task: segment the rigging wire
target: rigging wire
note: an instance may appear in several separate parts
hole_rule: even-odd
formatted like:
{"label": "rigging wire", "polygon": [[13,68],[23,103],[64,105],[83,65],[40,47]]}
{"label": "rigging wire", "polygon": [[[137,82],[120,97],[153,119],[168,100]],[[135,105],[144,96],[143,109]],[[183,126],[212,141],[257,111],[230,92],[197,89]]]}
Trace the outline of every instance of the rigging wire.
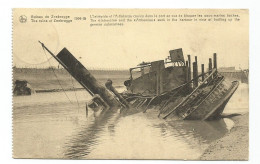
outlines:
{"label": "rigging wire", "polygon": [[[58,78],[58,77],[55,72],[53,68],[53,66],[52,68],[49,60],[48,61],[50,66],[59,84],[62,89],[62,90],[65,94],[67,98],[70,102],[72,105],[72,102],[69,98],[61,84]],[[45,55],[46,57],[46,59],[48,59],[47,55],[45,51],[44,47],[42,47]]]}

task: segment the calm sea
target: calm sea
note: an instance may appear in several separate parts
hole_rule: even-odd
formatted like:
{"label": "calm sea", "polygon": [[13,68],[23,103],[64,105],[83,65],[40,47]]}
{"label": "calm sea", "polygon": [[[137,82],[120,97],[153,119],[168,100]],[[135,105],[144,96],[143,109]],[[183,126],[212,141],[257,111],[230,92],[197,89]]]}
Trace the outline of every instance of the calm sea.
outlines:
{"label": "calm sea", "polygon": [[[95,158],[110,159],[117,159],[115,158],[125,159],[197,159],[211,143],[227,134],[234,124],[232,120],[226,118],[216,121],[175,121],[165,120],[157,118],[158,111],[152,109],[147,111],[147,114],[142,112],[127,116],[120,116],[119,112],[111,114],[100,120],[95,118],[91,109],[86,116],[85,106],[87,101],[91,98],[85,90],[75,92],[71,91],[66,92],[71,101],[69,101],[63,92],[44,93],[40,93],[29,96],[19,96],[13,98],[13,156],[16,158],[66,158],[91,159]],[[224,113],[239,113],[248,112],[248,84],[240,84],[238,89],[231,99],[225,109]]]}

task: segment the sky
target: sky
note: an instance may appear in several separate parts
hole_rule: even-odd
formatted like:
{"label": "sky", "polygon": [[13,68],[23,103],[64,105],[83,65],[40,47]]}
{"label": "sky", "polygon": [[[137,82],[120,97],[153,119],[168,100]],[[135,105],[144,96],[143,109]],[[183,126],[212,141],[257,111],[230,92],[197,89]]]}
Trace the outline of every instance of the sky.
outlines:
{"label": "sky", "polygon": [[[249,25],[248,10],[179,10],[169,9],[165,10],[155,9],[151,10],[147,9],[140,10],[106,9],[13,9],[13,65],[19,67],[34,67],[39,68],[53,66],[57,67],[58,63],[53,59],[48,60],[51,56],[44,52],[38,40],[42,41],[55,55],[65,46],[86,68],[95,69],[127,69],[135,66],[143,61],[148,62],[165,59],[169,54],[169,50],[182,48],[184,55],[186,61],[189,53],[193,62],[196,55],[200,66],[203,62],[207,67],[208,62],[208,58],[213,57],[213,53],[217,53],[218,57],[218,67],[227,67],[234,66],[237,68],[248,69],[249,61]],[[238,14],[240,17],[240,21],[224,22],[160,22],[127,23],[123,26],[99,27],[90,27],[90,15],[110,15],[113,14],[167,14],[171,15],[180,14]],[[70,23],[32,23],[30,19],[32,15],[57,15],[75,17],[86,17],[87,21],[74,21]],[[18,20],[21,15],[25,15],[29,21],[22,23]]]}

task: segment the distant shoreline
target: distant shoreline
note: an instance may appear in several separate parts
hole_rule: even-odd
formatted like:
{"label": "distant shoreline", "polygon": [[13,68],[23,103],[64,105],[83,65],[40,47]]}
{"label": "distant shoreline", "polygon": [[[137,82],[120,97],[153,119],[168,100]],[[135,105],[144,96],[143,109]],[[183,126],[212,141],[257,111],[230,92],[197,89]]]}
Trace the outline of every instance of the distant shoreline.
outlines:
{"label": "distant shoreline", "polygon": [[45,90],[35,90],[36,93],[41,93],[50,92],[54,92],[69,91],[73,91],[84,90],[84,88],[69,88],[65,89],[51,89],[47,90],[49,89]]}
{"label": "distant shoreline", "polygon": [[[39,68],[35,67],[36,68],[24,67],[25,68],[21,67],[13,67],[13,70],[31,70],[46,71],[54,69],[54,70],[58,70],[67,72],[66,69],[62,68],[50,67],[43,68]],[[104,71],[115,72],[119,72],[117,71],[122,72],[129,72],[129,69],[107,69],[109,68],[104,69],[100,68],[96,69],[91,68],[90,70],[88,67],[88,70],[93,72],[94,70],[94,72],[97,71]]]}
{"label": "distant shoreline", "polygon": [[[80,90],[84,88],[64,69],[50,68],[42,69],[44,68],[37,69],[39,68],[15,68],[14,66],[13,71],[13,83],[17,80],[26,80],[34,91],[37,93],[50,92],[57,92],[65,90],[66,91]],[[113,86],[115,87],[122,86],[124,85],[124,81],[129,79],[130,75],[128,70],[89,70],[89,71],[98,81],[101,85],[105,85],[105,82],[110,78],[113,82]]]}
{"label": "distant shoreline", "polygon": [[[36,93],[42,93],[51,92],[55,92],[70,91],[74,91],[85,90],[85,88],[81,87],[83,88],[73,88],[59,89],[53,89],[39,90],[35,90]],[[120,88],[125,86],[115,86],[115,88]]]}
{"label": "distant shoreline", "polygon": [[[59,68],[61,69],[55,68],[21,68],[13,67],[13,83],[17,80],[25,80],[29,83],[32,88],[36,93],[51,92],[57,92],[65,90],[66,91],[79,90],[83,88],[65,69]],[[113,81],[113,86],[115,87],[124,86],[124,81],[129,80],[130,76],[129,70],[100,70],[96,69],[98,70],[89,70],[89,71],[98,81],[101,85],[104,85],[107,80],[110,79]],[[241,80],[241,72],[236,72],[232,73],[227,72],[223,73],[220,74],[222,74],[228,79],[232,81],[235,80]]]}

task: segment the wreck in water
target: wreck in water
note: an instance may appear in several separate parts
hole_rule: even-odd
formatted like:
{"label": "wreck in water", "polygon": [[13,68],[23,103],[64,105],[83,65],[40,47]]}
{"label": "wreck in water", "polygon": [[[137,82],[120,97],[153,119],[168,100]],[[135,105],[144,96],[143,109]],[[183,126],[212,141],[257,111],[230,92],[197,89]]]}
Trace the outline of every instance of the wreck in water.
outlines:
{"label": "wreck in water", "polygon": [[212,64],[212,59],[209,59],[208,70],[204,72],[204,64],[201,65],[201,74],[198,73],[198,66],[197,57],[195,57],[195,62],[191,63],[191,58],[188,54],[188,61],[184,60],[182,49],[171,50],[170,55],[166,59],[152,62],[144,62],[133,68],[130,68],[130,78],[123,83],[127,89],[124,93],[120,93],[112,86],[112,81],[108,79],[105,85],[101,85],[91,73],[65,48],[64,48],[55,56],[44,44],[40,42],[44,50],[46,50],[73,76],[85,89],[93,98],[88,104],[87,106],[97,112],[104,113],[117,111],[119,108],[121,113],[132,113],[133,111],[144,112],[152,108],[158,109],[158,117],[165,119],[183,119],[204,120],[219,119],[225,107],[240,83],[237,81],[229,82],[217,70],[217,55],[214,54]]}

